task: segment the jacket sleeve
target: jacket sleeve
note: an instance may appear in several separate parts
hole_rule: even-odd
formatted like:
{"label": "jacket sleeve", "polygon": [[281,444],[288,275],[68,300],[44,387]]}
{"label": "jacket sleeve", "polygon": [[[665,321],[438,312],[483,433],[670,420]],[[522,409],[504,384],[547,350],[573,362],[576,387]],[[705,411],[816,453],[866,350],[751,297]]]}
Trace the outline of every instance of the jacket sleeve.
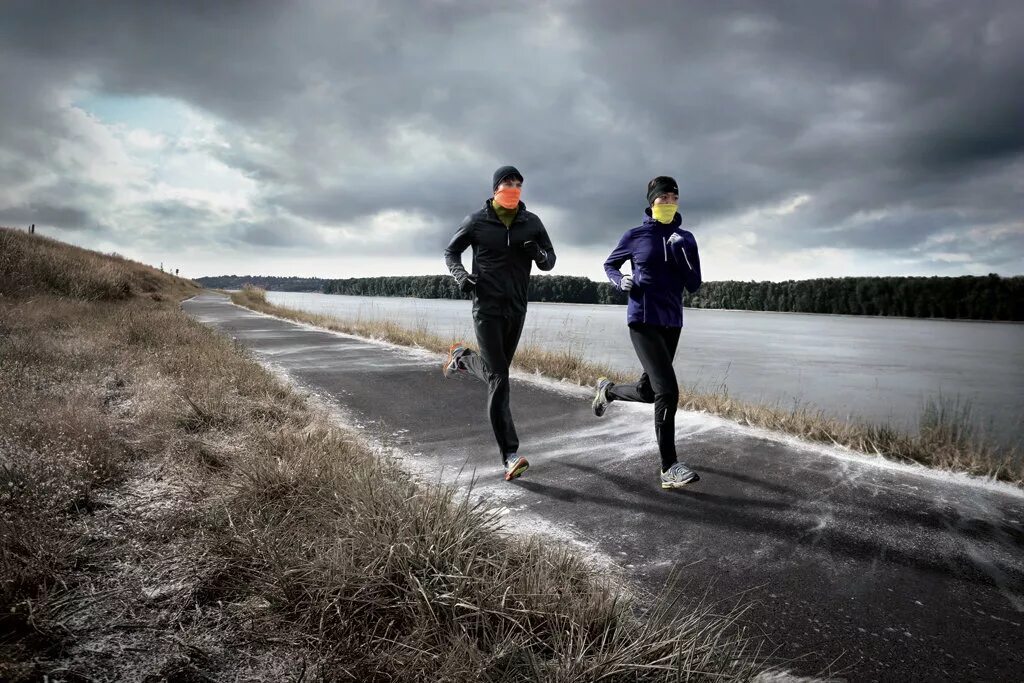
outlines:
{"label": "jacket sleeve", "polygon": [[470,214],[463,221],[450,241],[444,253],[446,264],[451,274],[460,285],[468,273],[462,263],[462,253],[472,244],[473,234],[473,218]]}
{"label": "jacket sleeve", "polygon": [[549,237],[543,224],[538,217],[539,230],[536,241],[538,245],[545,253],[546,257],[544,261],[537,263],[538,268],[543,271],[549,271],[553,269],[556,261],[556,255]]}
{"label": "jacket sleeve", "polygon": [[630,259],[632,254],[631,241],[631,232],[626,232],[619,241],[615,248],[608,257],[604,263],[604,268],[607,276],[612,283],[619,287],[623,276],[620,269],[625,262]]}
{"label": "jacket sleeve", "polygon": [[698,248],[695,238],[690,231],[681,230],[682,238],[673,247],[673,255],[682,277],[685,288],[691,293],[695,293],[701,286],[702,280]]}

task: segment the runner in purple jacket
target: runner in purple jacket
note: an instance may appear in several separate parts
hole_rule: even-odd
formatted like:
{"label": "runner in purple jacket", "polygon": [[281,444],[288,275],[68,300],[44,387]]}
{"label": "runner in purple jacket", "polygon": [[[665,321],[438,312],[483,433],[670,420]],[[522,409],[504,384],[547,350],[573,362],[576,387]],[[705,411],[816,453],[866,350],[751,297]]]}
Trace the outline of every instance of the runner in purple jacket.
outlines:
{"label": "runner in purple jacket", "polygon": [[[611,282],[628,294],[627,320],[632,343],[643,368],[643,373],[637,383],[616,385],[606,378],[599,378],[593,405],[595,415],[602,416],[613,399],[655,404],[655,431],[661,458],[661,486],[666,489],[679,488],[699,480],[698,474],[676,458],[674,420],[679,398],[678,384],[673,366],[683,321],[683,289],[696,293],[702,282],[697,244],[693,234],[680,228],[681,218],[678,212],[678,186],[672,177],[660,176],[649,181],[647,198],[650,205],[642,225],[627,231],[603,265]],[[628,260],[631,265],[631,274],[624,275],[619,269]]]}

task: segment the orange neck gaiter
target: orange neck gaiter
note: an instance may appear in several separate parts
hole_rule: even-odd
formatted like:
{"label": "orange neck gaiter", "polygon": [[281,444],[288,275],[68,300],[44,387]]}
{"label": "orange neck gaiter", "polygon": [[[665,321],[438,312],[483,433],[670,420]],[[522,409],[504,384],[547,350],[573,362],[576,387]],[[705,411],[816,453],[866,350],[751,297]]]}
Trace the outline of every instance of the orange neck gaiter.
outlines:
{"label": "orange neck gaiter", "polygon": [[502,188],[494,193],[494,201],[504,208],[509,209],[517,208],[520,200],[521,192],[521,188]]}

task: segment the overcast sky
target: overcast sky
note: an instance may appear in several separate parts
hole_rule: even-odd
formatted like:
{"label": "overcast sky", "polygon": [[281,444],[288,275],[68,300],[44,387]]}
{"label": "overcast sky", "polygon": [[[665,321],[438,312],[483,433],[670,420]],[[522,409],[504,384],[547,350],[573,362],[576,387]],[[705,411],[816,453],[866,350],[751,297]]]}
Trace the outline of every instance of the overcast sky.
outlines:
{"label": "overcast sky", "polygon": [[81,245],[179,269],[183,275],[258,274],[336,277],[445,272],[441,252],[460,220],[490,197],[491,174],[498,165],[516,164],[525,176],[523,200],[545,223],[559,256],[556,273],[604,278],[601,264],[623,231],[641,222],[647,180],[664,173],[679,180],[683,220],[700,244],[705,279],[792,279],[840,275],[1024,273],[1024,3],[983,1],[708,2],[462,2],[6,2],[0,7],[0,225],[25,227]]}

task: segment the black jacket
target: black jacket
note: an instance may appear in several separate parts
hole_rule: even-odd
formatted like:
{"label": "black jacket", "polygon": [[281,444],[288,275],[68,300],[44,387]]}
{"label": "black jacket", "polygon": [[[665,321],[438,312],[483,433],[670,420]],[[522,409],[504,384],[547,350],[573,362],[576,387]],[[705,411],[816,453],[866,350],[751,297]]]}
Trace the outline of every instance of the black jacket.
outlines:
{"label": "black jacket", "polygon": [[477,284],[473,296],[473,315],[521,315],[526,313],[528,288],[533,261],[523,247],[523,242],[534,241],[546,254],[546,258],[536,264],[541,270],[548,271],[554,267],[556,256],[544,226],[536,215],[526,210],[525,204],[521,202],[510,227],[506,228],[491,206],[491,200],[487,200],[483,208],[466,217],[454,235],[445,251],[445,261],[453,277],[461,284],[467,274],[461,259],[462,252],[471,245],[473,252],[472,274],[477,275]]}

